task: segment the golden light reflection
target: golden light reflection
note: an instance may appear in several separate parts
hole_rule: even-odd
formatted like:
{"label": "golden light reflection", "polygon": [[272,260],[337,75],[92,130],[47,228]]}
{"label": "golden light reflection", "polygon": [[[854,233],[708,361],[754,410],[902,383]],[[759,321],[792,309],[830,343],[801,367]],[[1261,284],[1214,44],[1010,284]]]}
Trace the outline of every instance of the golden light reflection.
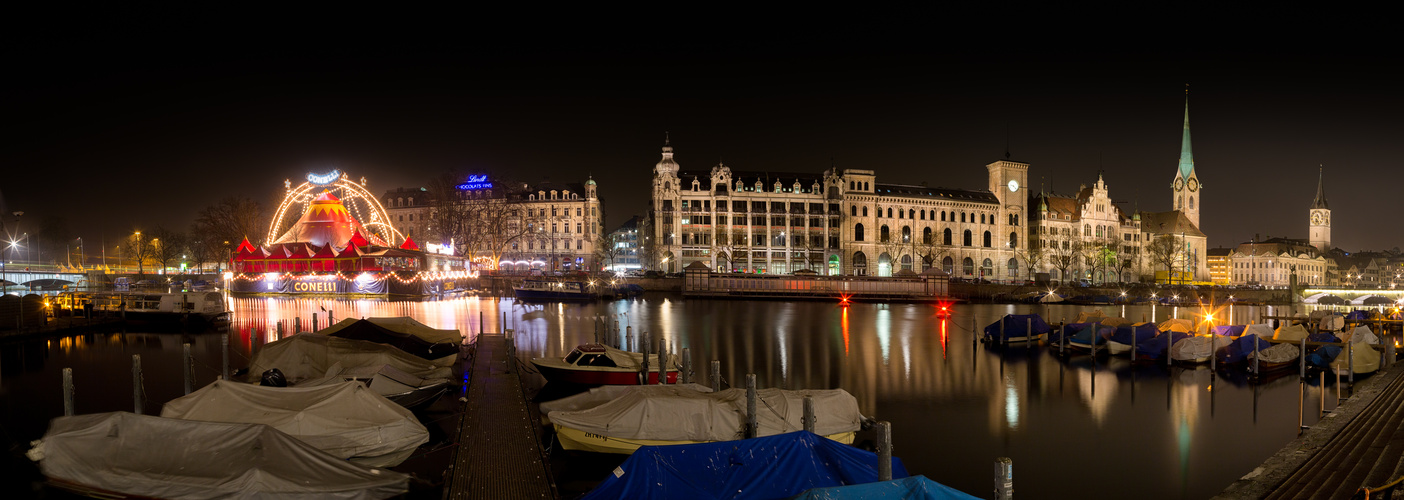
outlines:
{"label": "golden light reflection", "polygon": [[943,361],[946,360],[948,355],[948,319],[944,318],[940,319],[939,327]]}
{"label": "golden light reflection", "polygon": [[842,307],[841,326],[845,358],[849,355],[850,344],[849,327],[849,311],[848,307]]}

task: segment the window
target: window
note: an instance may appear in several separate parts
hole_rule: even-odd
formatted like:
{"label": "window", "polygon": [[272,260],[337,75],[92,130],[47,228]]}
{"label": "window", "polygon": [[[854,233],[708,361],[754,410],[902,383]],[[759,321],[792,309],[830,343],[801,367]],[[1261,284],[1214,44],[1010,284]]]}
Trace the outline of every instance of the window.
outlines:
{"label": "window", "polygon": [[851,216],[855,216],[855,218],[858,214],[858,209],[856,205],[855,205],[851,207]]}
{"label": "window", "polygon": [[990,231],[985,231],[983,234],[983,247],[991,247],[992,240]]}
{"label": "window", "polygon": [[915,210],[909,209],[907,218],[910,219],[914,219],[915,217]]}
{"label": "window", "polygon": [[933,243],[933,233],[932,228],[928,227],[923,229],[922,244],[929,245]]}
{"label": "window", "polygon": [[972,259],[967,257],[962,260],[963,267],[962,271],[964,275],[968,276],[972,276],[974,273],[974,263]]}
{"label": "window", "polygon": [[1084,224],[1084,229],[1083,234],[1086,238],[1092,236],[1092,230],[1090,224]]}
{"label": "window", "polygon": [[944,222],[945,220],[946,222],[946,213],[945,211],[941,211],[940,220]]}
{"label": "window", "polygon": [[911,228],[908,226],[903,226],[902,231],[902,243],[911,243]]}
{"label": "window", "polygon": [[963,212],[961,212],[960,217],[960,222],[964,223],[965,221],[966,223],[966,214]]}
{"label": "window", "polygon": [[886,243],[890,241],[890,236],[889,229],[887,225],[882,225],[880,228],[879,242]]}
{"label": "window", "polygon": [[864,241],[864,225],[860,223],[855,226],[854,240],[859,242]]}
{"label": "window", "polygon": [[579,250],[583,249],[583,240],[577,239],[576,242],[576,249]]}
{"label": "window", "polygon": [[1195,209],[1195,204],[1194,197],[1190,196],[1188,200],[1188,208],[1191,210]]}
{"label": "window", "polygon": [[868,215],[868,209],[865,205],[862,209],[862,215],[863,217],[867,217]]}
{"label": "window", "polygon": [[890,207],[887,209],[886,216],[886,217],[890,218],[894,215],[892,215],[892,210]]}
{"label": "window", "polygon": [[1009,235],[1009,248],[1017,248],[1018,242],[1017,233],[1012,231]]}
{"label": "window", "polygon": [[953,259],[949,256],[945,256],[942,261],[942,270],[948,274],[953,273]]}
{"label": "window", "polygon": [[943,245],[952,245],[952,232],[950,228],[946,228],[943,232]]}
{"label": "window", "polygon": [[576,226],[576,232],[579,233],[584,232],[582,231],[583,227],[583,224],[581,223],[577,223]]}
{"label": "window", "polygon": [[963,246],[972,246],[972,232],[968,229],[963,232]]}
{"label": "window", "polygon": [[1010,278],[1014,278],[1018,277],[1018,264],[1016,259],[1010,258],[1007,263],[1007,276]]}

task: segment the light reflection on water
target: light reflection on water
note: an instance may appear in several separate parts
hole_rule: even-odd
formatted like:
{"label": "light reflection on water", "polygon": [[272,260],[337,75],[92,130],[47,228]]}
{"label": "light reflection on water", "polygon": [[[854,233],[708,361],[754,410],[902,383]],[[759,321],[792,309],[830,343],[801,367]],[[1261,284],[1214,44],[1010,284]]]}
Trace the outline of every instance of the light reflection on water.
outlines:
{"label": "light reflection on water", "polygon": [[[314,316],[322,328],[332,319],[407,315],[435,328],[456,328],[473,338],[483,330],[515,329],[520,357],[560,356],[615,325],[662,338],[674,354],[689,347],[700,383],[715,358],[728,385],[740,385],[746,373],[755,373],[762,387],[846,389],[857,398],[862,413],[892,422],[896,451],[910,470],[979,496],[990,486],[990,462],[1000,456],[1012,457],[1019,472],[1017,486],[1023,494],[1044,497],[1085,495],[1090,481],[1099,497],[1199,498],[1212,496],[1296,436],[1296,376],[1289,376],[1253,389],[1241,377],[1212,375],[1210,370],[1136,366],[1121,358],[1093,360],[1085,356],[1062,361],[1039,347],[994,350],[973,342],[975,331],[1009,313],[1038,313],[1054,324],[1090,307],[1062,305],[957,305],[949,319],[939,318],[932,304],[855,304],[846,308],[825,302],[682,300],[674,296],[648,296],[643,300],[579,304],[524,305],[509,299],[469,297],[425,302],[362,300],[232,298],[231,365],[243,366],[251,352],[278,337],[278,321],[289,335],[295,322],[311,330]],[[129,389],[123,382],[133,351],[152,353],[146,369],[179,379],[179,337],[132,335],[70,337],[3,346],[0,385],[7,419],[47,419],[62,410],[57,389],[61,367],[76,366],[80,412],[123,410],[120,396],[104,410],[86,396],[108,386],[119,396]],[[1201,316],[1197,309],[1156,306],[1103,306],[1105,312],[1135,320]],[[209,380],[217,370],[218,336],[184,336],[196,344],[200,379]],[[1227,316],[1242,322],[1282,312],[1269,307],[1234,306]],[[39,400],[43,410],[19,411],[20,398]],[[160,402],[179,395],[162,388],[151,399]],[[30,423],[20,434],[42,433],[43,426]]]}

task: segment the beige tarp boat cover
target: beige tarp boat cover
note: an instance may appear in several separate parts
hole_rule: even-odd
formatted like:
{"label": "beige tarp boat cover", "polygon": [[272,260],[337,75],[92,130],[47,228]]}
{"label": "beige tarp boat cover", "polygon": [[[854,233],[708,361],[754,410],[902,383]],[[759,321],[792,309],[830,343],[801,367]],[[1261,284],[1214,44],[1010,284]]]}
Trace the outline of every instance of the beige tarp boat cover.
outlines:
{"label": "beige tarp boat cover", "polygon": [[1295,342],[1308,338],[1309,334],[1308,330],[1303,326],[1299,324],[1294,324],[1287,326],[1282,326],[1277,329],[1273,337],[1276,340]]}
{"label": "beige tarp boat cover", "polygon": [[1182,339],[1172,346],[1170,353],[1174,360],[1194,360],[1206,358],[1221,348],[1228,346],[1233,342],[1232,338],[1220,335],[1208,335],[1206,336],[1194,336]]}
{"label": "beige tarp boat cover", "polygon": [[1125,325],[1130,325],[1134,323],[1126,318],[1118,317],[1109,317],[1102,320],[1100,324],[1104,326],[1117,327]]}
{"label": "beige tarp boat cover", "polygon": [[1168,319],[1156,325],[1158,330],[1164,332],[1170,331],[1184,333],[1192,333],[1196,330],[1193,321],[1186,319]]}
{"label": "beige tarp boat cover", "polygon": [[[1257,351],[1260,361],[1274,363],[1283,363],[1295,360],[1300,356],[1300,345],[1288,343],[1279,343],[1268,348]],[[1254,356],[1254,352],[1249,352],[1247,356],[1250,361]]]}
{"label": "beige tarp boat cover", "polygon": [[1106,318],[1105,313],[1099,309],[1095,309],[1091,311],[1080,311],[1072,323],[1100,322]]}
{"label": "beige tarp boat cover", "polygon": [[[741,439],[746,418],[746,389],[729,389],[714,393],[703,392],[676,385],[652,385],[627,392],[615,400],[582,411],[555,411],[548,414],[552,423],[590,433],[611,437],[668,441],[721,441]],[[861,418],[855,397],[841,389],[785,391],[771,388],[757,390],[758,437],[802,430],[803,396],[813,396],[816,419],[815,434],[830,435],[860,430]]]}
{"label": "beige tarp boat cover", "polygon": [[[1350,357],[1346,356],[1347,352],[1344,348],[1330,366],[1339,373],[1353,368],[1354,373],[1360,374],[1373,372],[1379,369],[1381,360],[1380,352],[1369,346],[1380,343],[1378,337],[1370,331],[1368,327],[1358,325],[1343,341],[1351,342]],[[1353,364],[1348,363],[1350,358],[1354,360]]]}
{"label": "beige tarp boat cover", "polygon": [[1255,335],[1261,339],[1275,338],[1275,333],[1271,327],[1264,323],[1254,323],[1245,326],[1245,328],[1241,335],[1243,336],[1250,335]]}
{"label": "beige tarp boat cover", "polygon": [[300,387],[335,385],[350,381],[369,381],[368,385],[373,392],[387,398],[402,396],[421,388],[447,384],[448,378],[425,379],[408,374],[389,365],[343,368],[339,363],[331,366],[323,377],[299,381],[296,385]]}
{"label": "beige tarp boat cover", "polygon": [[250,362],[248,378],[256,382],[264,371],[274,368],[280,369],[291,384],[306,379],[323,377],[333,365],[338,364],[347,369],[368,366],[378,367],[389,365],[401,371],[424,379],[449,378],[452,374],[451,368],[438,365],[388,345],[316,334],[303,333],[264,345]]}
{"label": "beige tarp boat cover", "polygon": [[[555,411],[578,411],[592,408],[616,399],[630,391],[653,386],[625,385],[604,385],[578,394],[555,400],[541,403],[539,407],[543,425],[551,425],[549,418],[549,413]],[[699,384],[680,384],[676,387],[681,387],[704,393],[712,392],[710,388]]]}
{"label": "beige tarp boat cover", "polygon": [[1318,331],[1329,331],[1333,332],[1340,331],[1345,328],[1345,320],[1343,316],[1339,314],[1331,314],[1321,318],[1318,327]]}
{"label": "beige tarp boat cover", "polygon": [[367,468],[335,457],[266,425],[194,421],[116,412],[53,418],[45,436],[27,455],[38,462],[42,473],[49,478],[134,496],[173,499],[260,498],[306,498],[373,499],[386,498],[407,492],[408,476],[388,470]]}
{"label": "beige tarp boat cover", "polygon": [[411,412],[375,393],[359,382],[343,382],[333,385],[305,387],[270,387],[227,381],[217,381],[194,392],[166,403],[161,413],[162,417],[179,419],[268,425],[334,456],[372,467],[390,467],[400,464],[429,439],[428,431]]}
{"label": "beige tarp boat cover", "polygon": [[[372,317],[365,320],[392,331],[413,335],[432,343],[462,343],[463,337],[459,331],[454,329],[438,329],[430,327],[409,317]],[[353,318],[342,319],[337,323],[315,333],[330,335],[358,320]]]}

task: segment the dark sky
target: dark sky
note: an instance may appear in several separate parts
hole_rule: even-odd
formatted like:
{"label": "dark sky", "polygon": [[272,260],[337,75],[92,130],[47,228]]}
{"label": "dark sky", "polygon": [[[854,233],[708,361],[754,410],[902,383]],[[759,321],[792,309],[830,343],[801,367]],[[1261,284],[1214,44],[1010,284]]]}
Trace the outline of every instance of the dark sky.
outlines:
{"label": "dark sky", "polygon": [[[1352,251],[1404,246],[1400,225],[1404,103],[1396,77],[1402,61],[1391,46],[1358,39],[1329,42],[1289,31],[1255,33],[1270,39],[1221,45],[1201,36],[1191,45],[1173,24],[1066,33],[1052,26],[999,30],[973,19],[945,19],[933,24],[838,16],[816,24],[759,20],[682,23],[690,17],[659,14],[609,23],[573,22],[569,13],[547,20],[423,12],[387,14],[363,11],[353,18],[158,10],[71,14],[18,19],[4,46],[3,110],[6,124],[0,209],[25,211],[24,225],[50,215],[65,217],[75,236],[99,239],[159,225],[186,228],[200,209],[227,195],[242,195],[276,206],[284,179],[335,168],[369,178],[371,191],[421,186],[440,171],[484,169],[532,181],[582,182],[587,174],[598,180],[611,227],[645,209],[651,172],[666,130],[685,169],[706,169],[722,160],[734,169],[819,172],[832,165],[876,170],[880,181],[984,189],[986,163],[1003,157],[1007,141],[1014,160],[1030,162],[1030,185],[1069,194],[1102,172],[1125,209],[1167,210],[1180,146],[1184,85],[1189,82],[1195,159],[1204,190],[1202,227],[1214,246],[1235,244],[1257,235],[1304,237],[1319,164],[1325,166],[1335,245]],[[1223,21],[1194,29],[1207,34],[1234,26]]]}

